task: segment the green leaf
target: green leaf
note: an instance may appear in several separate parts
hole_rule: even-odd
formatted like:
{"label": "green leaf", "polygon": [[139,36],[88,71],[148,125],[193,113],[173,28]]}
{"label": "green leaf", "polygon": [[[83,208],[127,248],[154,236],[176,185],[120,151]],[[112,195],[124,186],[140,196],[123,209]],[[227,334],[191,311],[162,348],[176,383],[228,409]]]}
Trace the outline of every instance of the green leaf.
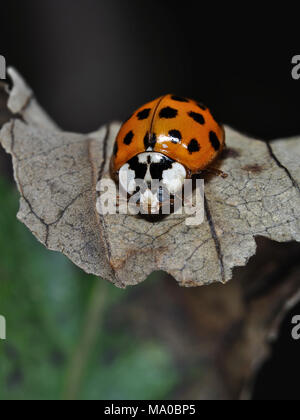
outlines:
{"label": "green leaf", "polygon": [[[74,354],[80,354],[87,327],[90,323],[91,305],[96,301],[99,290],[99,279],[85,274],[70,263],[68,259],[57,253],[47,251],[16,219],[18,204],[17,194],[12,185],[0,177],[0,314],[5,316],[7,321],[7,341],[0,341],[0,400],[36,400],[59,399],[63,396]],[[79,378],[77,399],[93,399],[114,398],[118,399],[137,398],[165,398],[176,382],[176,375],[170,355],[159,343],[148,343],[138,342],[132,338],[133,331],[119,331],[117,327],[112,330],[102,325],[99,319],[112,310],[117,311],[119,302],[127,297],[131,292],[117,289],[111,284],[106,283],[105,303],[92,331],[93,339],[88,341],[87,356],[82,365],[82,374]]]}

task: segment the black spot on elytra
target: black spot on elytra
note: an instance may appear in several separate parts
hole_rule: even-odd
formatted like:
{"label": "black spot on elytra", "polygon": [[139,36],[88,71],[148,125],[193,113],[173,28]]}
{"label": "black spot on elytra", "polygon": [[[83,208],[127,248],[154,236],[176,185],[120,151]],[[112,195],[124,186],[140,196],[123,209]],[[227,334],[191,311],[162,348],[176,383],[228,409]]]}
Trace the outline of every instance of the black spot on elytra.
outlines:
{"label": "black spot on elytra", "polygon": [[141,111],[137,114],[137,118],[140,120],[144,120],[148,118],[150,114],[151,110],[150,108],[146,109],[145,109]]}
{"label": "black spot on elytra", "polygon": [[197,105],[200,109],[204,111],[208,109],[207,108],[205,105],[201,103],[197,103]]}
{"label": "black spot on elytra", "polygon": [[155,133],[149,134],[151,133],[147,132],[144,138],[144,142],[145,150],[148,150],[149,148],[154,149],[157,140],[156,135]]}
{"label": "black spot on elytra", "polygon": [[194,153],[195,152],[199,152],[200,150],[200,146],[197,140],[196,139],[192,139],[189,144],[188,146],[188,150],[190,154]]}
{"label": "black spot on elytra", "polygon": [[159,114],[159,117],[163,119],[170,119],[174,118],[178,115],[178,111],[175,109],[170,107],[166,107],[162,109]]}
{"label": "black spot on elytra", "polygon": [[168,134],[169,134],[169,135],[172,139],[171,138],[172,143],[177,144],[181,142],[182,138],[181,132],[178,130],[170,130]]}
{"label": "black spot on elytra", "polygon": [[220,142],[215,132],[211,131],[209,134],[209,139],[212,146],[216,151],[219,151],[221,146]]}
{"label": "black spot on elytra", "polygon": [[128,146],[131,144],[134,137],[134,134],[131,130],[125,137],[123,141],[125,145],[129,145]]}
{"label": "black spot on elytra", "polygon": [[205,123],[205,120],[202,114],[200,114],[192,111],[187,114],[193,119],[193,120],[202,125],[206,124]]}
{"label": "black spot on elytra", "polygon": [[171,99],[175,101],[180,102],[189,103],[189,100],[185,98],[178,96],[174,95],[170,97],[172,98]]}
{"label": "black spot on elytra", "polygon": [[116,156],[118,152],[118,144],[119,143],[115,142],[113,152],[114,156]]}

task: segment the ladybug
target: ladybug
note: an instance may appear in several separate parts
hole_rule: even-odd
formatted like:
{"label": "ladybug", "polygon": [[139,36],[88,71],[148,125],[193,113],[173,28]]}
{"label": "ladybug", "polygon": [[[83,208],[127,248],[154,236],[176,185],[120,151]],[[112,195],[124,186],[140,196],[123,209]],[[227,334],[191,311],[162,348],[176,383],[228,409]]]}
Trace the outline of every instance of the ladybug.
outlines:
{"label": "ladybug", "polygon": [[[122,126],[117,136],[111,161],[111,175],[127,193],[129,197],[138,192],[135,180],[143,180],[148,187],[140,192],[139,204],[145,207],[160,208],[164,200],[164,191],[172,198],[183,188],[184,180],[209,169],[210,165],[218,158],[225,145],[225,132],[222,126],[216,122],[208,108],[196,101],[169,94],[148,103],[137,110]],[[151,187],[152,180],[159,180],[163,186],[158,188],[154,193]]]}

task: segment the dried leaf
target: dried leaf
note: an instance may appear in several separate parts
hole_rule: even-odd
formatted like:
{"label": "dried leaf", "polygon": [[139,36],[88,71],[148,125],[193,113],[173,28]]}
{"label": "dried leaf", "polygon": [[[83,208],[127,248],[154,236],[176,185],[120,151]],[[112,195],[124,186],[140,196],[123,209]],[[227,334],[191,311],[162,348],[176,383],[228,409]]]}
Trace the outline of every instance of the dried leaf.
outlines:
{"label": "dried leaf", "polygon": [[62,252],[85,271],[102,277],[121,287],[141,283],[152,271],[163,270],[172,275],[183,286],[195,286],[231,280],[233,267],[244,266],[256,251],[255,236],[263,236],[279,242],[300,241],[300,138],[294,138],[279,140],[268,143],[252,139],[227,127],[226,132],[228,149],[220,163],[220,169],[229,175],[226,180],[216,177],[207,180],[205,191],[205,222],[199,226],[186,226],[186,216],[174,214],[154,223],[129,215],[116,215],[100,216],[96,211],[96,185],[98,180],[109,176],[109,163],[115,138],[121,124],[116,123],[110,124],[91,134],[85,135],[62,132],[39,107],[32,94],[21,78],[14,70],[9,70],[14,86],[8,101],[8,108],[15,116],[1,129],[0,140],[6,151],[12,155],[15,177],[21,196],[21,203],[18,217],[48,249]]}

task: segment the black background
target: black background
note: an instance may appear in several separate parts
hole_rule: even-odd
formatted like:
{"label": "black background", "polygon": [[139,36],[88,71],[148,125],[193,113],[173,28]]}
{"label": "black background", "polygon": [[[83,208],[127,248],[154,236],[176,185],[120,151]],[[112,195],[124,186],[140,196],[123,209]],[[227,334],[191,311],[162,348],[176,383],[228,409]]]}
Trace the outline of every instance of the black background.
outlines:
{"label": "black background", "polygon": [[300,52],[298,25],[293,22],[293,9],[288,13],[281,5],[276,16],[275,5],[262,15],[262,4],[242,4],[239,8],[228,3],[221,9],[221,3],[130,0],[43,0],[28,0],[24,2],[13,0],[4,4],[1,11],[1,50],[10,63],[19,69],[33,88],[42,104],[60,125],[69,130],[89,131],[110,120],[116,119],[123,120],[140,105],[164,93],[172,92],[197,99],[212,107],[222,121],[256,136],[268,138],[300,134],[299,101],[300,83],[291,78],[291,58]]}
{"label": "black background", "polygon": [[[1,2],[0,53],[6,57],[9,64],[18,68],[35,92],[41,104],[63,129],[85,132],[92,131],[110,120],[124,120],[137,107],[158,96],[170,92],[197,99],[211,107],[221,121],[259,138],[271,139],[300,134],[300,81],[291,79],[292,56],[300,53],[298,26],[291,17],[298,14],[287,5],[269,6],[259,3],[242,3],[240,7],[232,6],[228,3],[221,8],[220,3],[117,0],[42,0]],[[297,347],[290,337],[290,314],[286,321],[281,339],[276,346],[273,358],[265,367],[259,377],[255,393],[255,398],[297,398],[297,379],[300,372],[297,363]]]}

